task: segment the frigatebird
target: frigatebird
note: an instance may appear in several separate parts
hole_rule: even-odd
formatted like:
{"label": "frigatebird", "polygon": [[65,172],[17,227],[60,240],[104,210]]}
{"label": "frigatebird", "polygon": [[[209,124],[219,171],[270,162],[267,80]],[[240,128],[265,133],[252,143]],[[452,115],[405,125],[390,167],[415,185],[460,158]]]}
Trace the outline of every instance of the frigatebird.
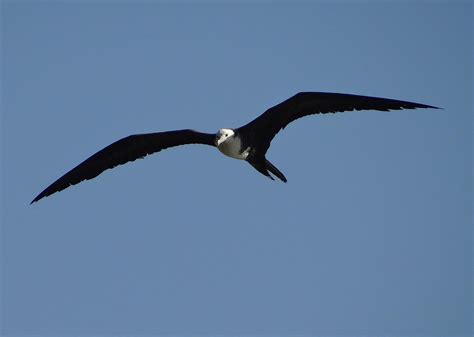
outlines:
{"label": "frigatebird", "polygon": [[271,173],[282,181],[288,182],[283,173],[267,160],[265,156],[272,140],[278,132],[297,119],[309,115],[341,112],[348,111],[371,110],[384,111],[423,108],[439,109],[437,107],[418,103],[391,99],[340,93],[310,92],[301,92],[270,108],[254,120],[245,125],[235,129],[227,128],[220,129],[216,134],[204,133],[189,129],[132,135],[121,139],[113,143],[94,154],[58,179],[33,199],[32,203],[52,194],[63,190],[82,181],[94,178],[106,170],[135,160],[171,147],[189,144],[201,144],[217,147],[220,152],[227,156],[247,162],[254,167],[257,171],[273,180]]}

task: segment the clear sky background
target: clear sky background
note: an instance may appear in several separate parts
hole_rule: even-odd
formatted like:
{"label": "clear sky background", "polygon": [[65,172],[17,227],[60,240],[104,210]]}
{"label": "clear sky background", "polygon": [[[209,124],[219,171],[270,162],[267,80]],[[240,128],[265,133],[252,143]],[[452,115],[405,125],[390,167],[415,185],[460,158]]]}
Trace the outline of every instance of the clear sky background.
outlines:
{"label": "clear sky background", "polygon": [[[366,336],[470,336],[472,331],[472,231],[472,2],[331,2],[298,3],[234,2],[224,3],[93,1],[59,2],[2,1],[2,39],[2,333],[8,335],[169,335]],[[169,150],[117,168],[30,206],[29,202],[49,184],[97,150],[129,134],[189,128],[215,133],[221,127],[239,127],[298,91],[333,91],[394,98],[439,106],[445,110],[410,110],[394,112],[356,112],[307,117],[292,124],[275,138],[267,157],[288,177],[288,184],[270,181],[245,163],[227,158],[208,146],[189,146]]]}

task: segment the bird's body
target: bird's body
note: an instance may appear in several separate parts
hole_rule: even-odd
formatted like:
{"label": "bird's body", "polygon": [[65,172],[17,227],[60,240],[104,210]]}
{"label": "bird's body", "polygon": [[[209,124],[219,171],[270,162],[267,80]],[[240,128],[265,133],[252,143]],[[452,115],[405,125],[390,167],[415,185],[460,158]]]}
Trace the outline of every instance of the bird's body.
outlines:
{"label": "bird's body", "polygon": [[272,140],[278,132],[294,120],[311,114],[330,113],[358,110],[375,110],[382,111],[423,108],[437,108],[433,106],[417,103],[383,98],[346,94],[311,92],[301,92],[267,110],[261,115],[246,125],[235,129],[224,128],[213,134],[204,133],[188,129],[145,134],[132,135],[119,140],[99,151],[68,172],[53,183],[33,199],[32,203],[84,180],[91,179],[108,169],[146,156],[153,153],[172,147],[188,144],[201,144],[217,147],[220,152],[232,158],[246,161],[261,173],[273,180],[272,174],[284,182],[288,181],[286,177],[272,164],[264,157]]}
{"label": "bird's body", "polygon": [[220,152],[227,156],[235,159],[244,160],[248,158],[250,147],[245,147],[241,138],[234,130],[230,129],[220,129],[216,135],[216,145]]}

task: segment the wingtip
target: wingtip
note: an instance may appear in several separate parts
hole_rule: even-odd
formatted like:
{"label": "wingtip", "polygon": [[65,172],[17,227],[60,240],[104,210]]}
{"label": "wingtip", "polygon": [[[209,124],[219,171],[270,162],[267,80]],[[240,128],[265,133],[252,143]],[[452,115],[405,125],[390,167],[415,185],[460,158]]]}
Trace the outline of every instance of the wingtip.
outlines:
{"label": "wingtip", "polygon": [[31,201],[29,205],[33,205],[32,204],[37,202],[45,196],[41,194],[38,195]]}
{"label": "wingtip", "polygon": [[445,109],[440,107],[427,105],[426,104],[425,108],[429,108],[443,110]]}
{"label": "wingtip", "polygon": [[440,107],[424,104],[420,104],[419,108],[427,108],[444,110],[445,109]]}
{"label": "wingtip", "polygon": [[408,107],[403,107],[400,109],[404,110],[417,109],[415,110],[422,109],[429,109],[444,110],[444,108],[423,104],[417,104],[417,105],[407,108]]}

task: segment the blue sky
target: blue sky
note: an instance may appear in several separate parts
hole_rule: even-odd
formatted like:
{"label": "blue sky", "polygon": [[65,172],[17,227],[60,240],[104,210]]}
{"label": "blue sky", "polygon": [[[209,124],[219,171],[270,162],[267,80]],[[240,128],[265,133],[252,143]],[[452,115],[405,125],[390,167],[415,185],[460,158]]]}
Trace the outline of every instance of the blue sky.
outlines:
{"label": "blue sky", "polygon": [[[470,336],[472,325],[472,4],[467,2],[325,2],[303,3],[228,2],[53,2],[3,1],[2,6],[2,333],[8,335],[180,335],[365,336]],[[29,202],[46,186],[97,150],[129,134],[190,128],[213,133],[222,127],[238,127],[298,91],[331,91],[395,98],[439,106],[445,109],[390,112],[357,112],[304,118],[287,127],[273,142],[267,157],[288,177],[288,184],[270,181],[246,164],[223,156],[212,148],[199,146],[177,148],[119,167],[30,206]]]}

